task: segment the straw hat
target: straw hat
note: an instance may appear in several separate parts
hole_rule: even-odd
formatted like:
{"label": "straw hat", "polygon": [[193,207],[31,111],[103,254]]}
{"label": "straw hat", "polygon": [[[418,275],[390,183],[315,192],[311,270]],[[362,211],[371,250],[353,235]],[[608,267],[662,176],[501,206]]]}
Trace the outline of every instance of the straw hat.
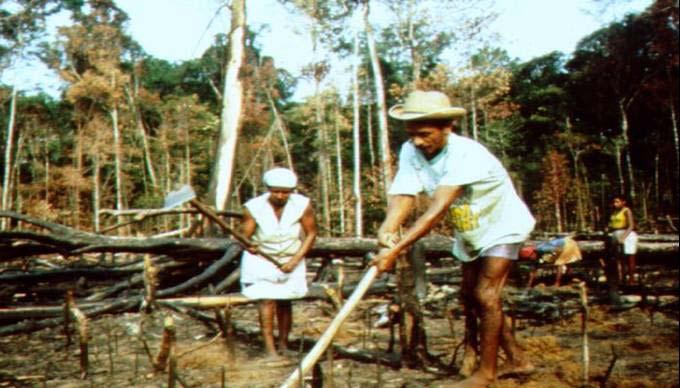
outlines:
{"label": "straw hat", "polygon": [[403,104],[398,104],[389,109],[389,114],[392,118],[405,121],[434,120],[451,119],[465,115],[466,111],[463,107],[452,107],[449,98],[443,93],[436,91],[427,91],[415,90],[408,95]]}

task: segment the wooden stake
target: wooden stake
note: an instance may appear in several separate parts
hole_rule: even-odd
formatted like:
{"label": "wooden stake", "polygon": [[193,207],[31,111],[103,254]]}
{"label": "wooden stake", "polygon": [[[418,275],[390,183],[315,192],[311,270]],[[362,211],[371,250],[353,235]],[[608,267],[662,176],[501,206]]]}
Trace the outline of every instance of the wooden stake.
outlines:
{"label": "wooden stake", "polygon": [[[176,377],[176,358],[173,353],[169,355],[168,376],[168,388],[173,388],[175,387]],[[171,349],[169,353],[172,353]]]}
{"label": "wooden stake", "polygon": [[155,298],[156,296],[156,291],[158,283],[158,269],[154,266],[152,262],[149,253],[144,256],[144,274],[143,278],[144,280],[145,292],[144,301],[142,307],[145,311],[149,312],[156,302]]}
{"label": "wooden stake", "polygon": [[167,316],[164,321],[164,326],[160,348],[154,363],[154,367],[157,371],[161,371],[165,369],[168,359],[174,346],[176,336],[175,331],[174,321],[171,316]]}
{"label": "wooden stake", "polygon": [[613,345],[611,347],[613,356],[612,360],[611,360],[609,365],[600,385],[600,387],[606,387],[606,384],[612,372],[617,361],[619,356],[617,351],[616,350]]}
{"label": "wooden stake", "polygon": [[72,342],[71,338],[70,327],[70,309],[69,300],[73,299],[72,291],[68,291],[65,295],[65,299],[63,308],[64,326],[64,333],[66,337],[66,342],[65,347],[68,348]]}
{"label": "wooden stake", "polygon": [[109,374],[113,375],[114,371],[113,347],[111,343],[111,332],[110,327],[107,327],[106,333],[107,339],[107,347],[109,366]]}
{"label": "wooden stake", "polygon": [[221,388],[225,388],[226,386],[226,375],[225,368],[222,364],[221,369]]}
{"label": "wooden stake", "polygon": [[[379,387],[383,386],[383,377],[382,366],[380,360],[380,359],[377,353],[375,353],[376,355],[375,359],[376,363],[376,386]],[[374,349],[377,349],[377,342],[375,336],[372,338],[374,345]]]}
{"label": "wooden stake", "polygon": [[75,308],[72,312],[79,326],[79,339],[80,355],[81,379],[85,379],[87,377],[89,368],[88,333],[88,322],[86,317],[79,309]]}
{"label": "wooden stake", "polygon": [[234,335],[234,328],[232,322],[232,312],[233,310],[231,305],[226,305],[223,310],[224,319],[225,327],[225,335],[224,339],[228,352],[229,356],[232,357],[235,355],[235,344],[233,339]]}
{"label": "wooden stake", "polygon": [[328,375],[327,384],[328,388],[334,388],[334,350],[332,346],[330,346],[327,350],[327,355],[328,367],[329,371],[327,375]]}
{"label": "wooden stake", "polygon": [[80,358],[81,379],[85,379],[88,375],[89,365],[88,336],[89,338],[88,327],[88,320],[84,313],[76,306],[73,295],[73,291],[69,290],[66,295],[66,304],[71,315],[78,326],[80,354],[79,360]]}
{"label": "wooden stake", "polygon": [[336,291],[338,302],[338,306],[341,306],[343,302],[343,295],[342,291],[344,283],[344,265],[343,267],[344,261],[341,259],[334,259],[333,262],[337,267],[337,284]]}
{"label": "wooden stake", "polygon": [[587,297],[587,290],[585,282],[581,282],[579,285],[580,291],[581,307],[582,311],[581,320],[582,344],[582,356],[583,370],[582,377],[584,386],[588,386],[589,376],[589,351],[588,340],[587,323],[589,316]]}

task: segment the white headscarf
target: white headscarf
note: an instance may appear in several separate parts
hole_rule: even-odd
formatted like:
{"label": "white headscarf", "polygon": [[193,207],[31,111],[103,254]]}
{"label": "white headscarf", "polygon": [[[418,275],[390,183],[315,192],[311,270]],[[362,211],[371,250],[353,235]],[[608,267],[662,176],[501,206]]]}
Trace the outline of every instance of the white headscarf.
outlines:
{"label": "white headscarf", "polygon": [[274,168],[266,172],[263,176],[263,183],[268,187],[288,188],[293,189],[297,186],[297,177],[294,172],[286,168],[279,168]]}

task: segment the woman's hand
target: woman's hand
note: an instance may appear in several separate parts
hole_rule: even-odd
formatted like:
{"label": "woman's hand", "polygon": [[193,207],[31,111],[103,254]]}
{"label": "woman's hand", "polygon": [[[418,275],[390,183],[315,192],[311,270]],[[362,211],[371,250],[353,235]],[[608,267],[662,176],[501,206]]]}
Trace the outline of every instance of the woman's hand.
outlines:
{"label": "woman's hand", "polygon": [[296,268],[299,263],[301,259],[299,259],[291,258],[289,261],[281,265],[280,270],[285,273],[291,273]]}
{"label": "woman's hand", "polygon": [[249,253],[256,255],[259,253],[259,246],[255,243],[253,243],[244,247]]}

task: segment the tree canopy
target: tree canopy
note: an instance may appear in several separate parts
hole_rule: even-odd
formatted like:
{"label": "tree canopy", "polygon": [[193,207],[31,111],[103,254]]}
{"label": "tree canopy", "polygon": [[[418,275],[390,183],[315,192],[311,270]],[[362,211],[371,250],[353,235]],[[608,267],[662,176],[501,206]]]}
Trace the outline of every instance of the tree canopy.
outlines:
{"label": "tree canopy", "polygon": [[[616,194],[628,195],[642,227],[653,229],[658,217],[677,216],[679,146],[678,133],[678,1],[656,0],[644,13],[628,15],[582,38],[573,54],[553,52],[522,62],[488,41],[475,47],[466,44],[481,33],[492,16],[475,11],[475,1],[439,1],[283,1],[291,11],[308,16],[310,36],[328,51],[355,59],[356,87],[343,90],[339,84],[325,89],[319,81],[316,94],[300,102],[292,99],[298,81],[294,75],[277,67],[276,61],[260,48],[258,32],[246,27],[243,63],[237,76],[243,87],[239,132],[228,208],[238,210],[243,202],[262,190],[261,173],[273,166],[290,166],[300,175],[300,189],[313,198],[322,217],[322,235],[352,235],[357,224],[344,220],[356,218],[367,234],[374,233],[385,208],[385,163],[405,138],[398,123],[381,124],[381,104],[394,104],[413,88],[440,89],[469,111],[456,130],[487,145],[506,164],[519,190],[546,232],[600,229],[609,210],[609,196]],[[109,221],[101,219],[103,209],[160,208],[164,194],[183,184],[191,184],[201,197],[207,195],[215,163],[230,53],[230,31],[215,36],[213,43],[199,58],[173,63],[150,55],[127,33],[127,15],[111,0],[16,0],[0,5],[0,68],[23,55],[34,55],[56,71],[66,85],[60,97],[22,92],[20,85],[0,85],[0,169],[7,210],[22,212],[96,231]],[[372,24],[352,22],[371,4],[389,10],[389,24],[372,33]],[[321,81],[335,63],[318,52],[310,54],[307,75]],[[58,11],[71,16],[54,41],[45,41],[45,20]],[[453,47],[467,54],[464,62],[455,65],[441,61],[442,50]],[[363,209],[351,206],[358,198],[349,183],[358,174]],[[440,17],[460,9],[455,21]]]}

